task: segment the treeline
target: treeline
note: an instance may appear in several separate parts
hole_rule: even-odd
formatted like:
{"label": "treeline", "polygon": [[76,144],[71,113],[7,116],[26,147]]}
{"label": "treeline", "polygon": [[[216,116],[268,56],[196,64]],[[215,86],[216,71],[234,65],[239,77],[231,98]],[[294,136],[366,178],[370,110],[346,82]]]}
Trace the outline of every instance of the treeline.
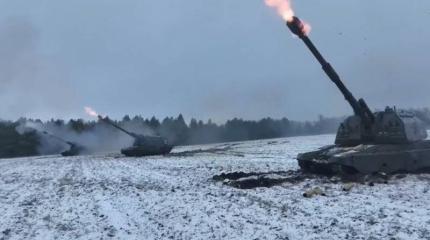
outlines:
{"label": "treeline", "polygon": [[[244,120],[239,118],[235,118],[227,121],[223,124],[216,124],[210,120],[206,121],[192,119],[187,123],[181,113],[178,117],[167,117],[161,120],[154,117],[150,118],[145,118],[141,116],[137,116],[131,117],[127,115],[120,120],[114,121],[115,123],[132,131],[166,137],[173,145],[179,145],[200,144],[231,141],[241,141],[294,136],[335,133],[340,123],[345,117],[325,117],[321,114],[316,121],[296,121],[285,118],[279,119],[265,118],[257,121],[253,120]],[[92,130],[98,125],[106,123],[98,121],[85,121],[81,119],[75,120],[71,119],[67,123],[62,120],[51,120],[47,122],[37,121],[48,126],[53,125],[60,127],[66,127],[78,133]],[[430,108],[422,108],[420,109],[408,109],[413,112],[430,128]]]}
{"label": "treeline", "polygon": [[[223,124],[217,124],[209,120],[205,121],[192,119],[187,123],[181,114],[176,117],[167,117],[161,120],[154,117],[150,118],[144,118],[140,116],[131,117],[127,115],[120,120],[113,120],[114,123],[130,131],[142,134],[159,135],[165,137],[174,145],[184,145],[234,141],[240,141],[282,137],[304,135],[331,133],[335,132],[342,118],[327,118],[322,116],[316,121],[309,121],[303,122],[290,120],[286,118],[278,119],[266,118],[256,121],[236,118],[227,121]],[[111,141],[119,136],[127,137],[102,121],[86,121],[82,119],[73,119],[66,121],[59,119],[53,119],[46,121],[22,118],[17,121],[0,121],[0,158],[37,155],[43,141],[47,136],[40,132],[45,131],[57,134],[63,139],[70,140],[88,139],[88,135],[97,135],[97,141]],[[80,134],[84,137],[79,138]]]}
{"label": "treeline", "polygon": [[[335,132],[342,118],[327,118],[321,115],[317,121],[308,121],[304,122],[287,120],[287,118],[278,119],[266,118],[257,121],[235,118],[223,124],[216,124],[210,120],[206,121],[191,119],[189,123],[186,122],[181,114],[177,117],[167,117],[161,120],[154,117],[150,118],[144,118],[140,116],[131,117],[127,115],[120,120],[113,121],[114,123],[131,131],[143,132],[149,134],[162,136],[168,139],[173,145],[179,145],[200,144],[231,141],[240,141],[282,137],[304,135],[331,133]],[[45,122],[38,120],[29,120],[35,121],[46,126],[65,127],[77,133],[81,133],[90,131],[101,124],[106,125],[103,121],[85,121],[81,119],[76,120],[72,119],[67,122],[52,119],[52,120]]]}
{"label": "treeline", "polygon": [[[191,119],[187,124],[182,115],[175,117],[168,117],[161,120],[154,117],[150,118],[146,118],[139,116],[131,117],[127,115],[120,119],[113,122],[133,132],[162,136],[168,139],[172,144],[177,145],[202,144],[209,143],[233,141],[239,141],[307,135],[335,133],[343,117],[329,118],[321,115],[316,121],[294,121],[286,118],[278,119],[266,118],[256,121],[236,118],[227,121],[223,124],[216,124],[210,120],[206,121]],[[46,130],[53,129],[61,129],[68,134],[70,132],[77,136],[84,135],[90,135],[98,129],[110,129],[108,130],[103,130],[104,134],[101,141],[105,141],[108,138],[116,138],[115,134],[123,135],[101,121],[87,121],[80,119],[72,119],[67,121],[53,119],[46,121],[22,118],[15,122],[7,121],[0,122],[0,157],[10,157],[36,155],[41,141],[41,135],[36,131],[27,131],[18,133],[18,129],[27,123],[39,126]],[[411,109],[418,117],[424,121],[427,127],[430,127],[430,109],[424,108],[422,109]]]}
{"label": "treeline", "polygon": [[38,135],[34,132],[26,132],[21,134],[15,129],[21,124],[18,122],[2,121],[4,122],[0,122],[0,157],[5,158],[23,156],[32,156],[38,154],[37,148],[39,144],[39,140]]}

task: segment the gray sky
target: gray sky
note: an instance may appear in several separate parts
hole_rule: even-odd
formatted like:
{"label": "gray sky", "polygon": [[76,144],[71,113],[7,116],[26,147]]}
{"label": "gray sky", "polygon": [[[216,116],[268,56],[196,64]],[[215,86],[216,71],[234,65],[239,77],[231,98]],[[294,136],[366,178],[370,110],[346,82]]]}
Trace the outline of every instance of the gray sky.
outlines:
{"label": "gray sky", "polygon": [[[267,8],[262,0],[186,0],[76,0],[70,1],[48,0],[29,1],[15,0],[0,0],[0,102],[0,119],[15,119],[21,116],[47,118],[85,117],[83,106],[90,106],[117,119],[125,114],[162,117],[183,114],[186,118],[211,119],[219,122],[232,117],[256,119],[268,116],[279,118],[285,116],[292,119],[315,119],[318,114],[333,116],[349,114],[351,110],[333,84],[328,80],[301,41],[293,38],[273,9]],[[296,13],[312,25],[311,39],[337,70],[356,97],[364,97],[371,108],[382,108],[387,104],[402,107],[417,107],[430,106],[430,27],[430,0],[403,1],[397,0],[353,0],[297,1],[293,2]]]}

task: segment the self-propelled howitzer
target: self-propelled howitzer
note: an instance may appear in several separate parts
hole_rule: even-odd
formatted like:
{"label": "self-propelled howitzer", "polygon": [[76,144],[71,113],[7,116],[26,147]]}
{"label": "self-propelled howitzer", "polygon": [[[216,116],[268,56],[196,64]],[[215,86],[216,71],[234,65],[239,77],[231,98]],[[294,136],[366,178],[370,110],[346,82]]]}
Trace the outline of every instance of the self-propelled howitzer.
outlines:
{"label": "self-propelled howitzer", "polygon": [[97,116],[100,120],[112,126],[133,138],[134,140],[133,146],[127,148],[121,149],[121,153],[127,156],[132,156],[136,157],[141,156],[157,155],[161,155],[168,154],[172,150],[173,146],[168,143],[167,139],[159,136],[146,136],[134,133],[127,130],[123,128],[112,122],[109,118],[105,117]]}
{"label": "self-propelled howitzer", "polygon": [[42,133],[58,141],[68,145],[69,147],[69,149],[62,152],[61,153],[62,156],[75,156],[80,155],[88,151],[87,150],[84,146],[83,146],[77,143],[65,140],[61,138],[46,131],[43,131]]}
{"label": "self-propelled howitzer", "polygon": [[354,111],[354,115],[347,118],[339,126],[334,145],[324,147],[316,151],[299,154],[297,158],[300,166],[303,170],[320,173],[355,172],[366,173],[383,172],[387,173],[424,171],[430,169],[430,141],[426,140],[427,132],[422,122],[412,112],[398,111],[394,108],[387,107],[384,111],[372,112],[363,99],[357,100],[342,82],[339,76],[330,64],[323,57],[305,33],[303,24],[299,18],[293,17],[287,24],[288,28],[303,41],[321,65],[324,71],[341,92]]}

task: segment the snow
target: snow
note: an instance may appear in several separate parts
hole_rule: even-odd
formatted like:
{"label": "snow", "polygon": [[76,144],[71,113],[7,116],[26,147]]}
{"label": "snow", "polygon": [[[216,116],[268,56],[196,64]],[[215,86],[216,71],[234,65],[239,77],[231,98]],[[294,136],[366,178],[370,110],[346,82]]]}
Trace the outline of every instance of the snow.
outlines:
{"label": "snow", "polygon": [[[212,176],[225,172],[241,171],[250,172],[284,171],[298,169],[295,157],[300,152],[313,150],[333,142],[333,134],[243,142],[181,147],[175,148],[173,154],[163,157],[125,158],[118,154],[104,154],[64,158],[57,156],[48,156],[0,160],[0,239],[347,239],[430,239],[430,174],[409,175],[373,186],[356,184],[349,192],[342,191],[343,184],[325,183],[312,178],[296,184],[287,183],[270,188],[259,188],[247,190],[237,189],[212,180]],[[316,187],[321,188],[327,195],[304,198],[302,193]]]}

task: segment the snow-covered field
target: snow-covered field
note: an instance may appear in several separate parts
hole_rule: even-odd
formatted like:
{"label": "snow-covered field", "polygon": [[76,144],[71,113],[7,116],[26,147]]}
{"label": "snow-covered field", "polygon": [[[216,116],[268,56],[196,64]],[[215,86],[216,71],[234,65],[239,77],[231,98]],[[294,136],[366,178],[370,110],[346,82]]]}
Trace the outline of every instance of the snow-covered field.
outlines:
{"label": "snow-covered field", "polygon": [[[389,180],[388,184],[356,185],[348,192],[342,191],[342,184],[325,183],[312,178],[295,184],[287,183],[270,188],[259,188],[247,190],[233,188],[212,180],[212,176],[222,172],[243,171],[265,172],[298,169],[295,159],[297,152],[307,151],[333,142],[334,135],[322,135],[257,141],[176,148],[170,157],[125,158],[115,154],[63,158],[58,156],[50,156],[0,160],[0,239],[392,239],[430,239],[430,174],[410,175],[400,179]],[[327,195],[304,198],[302,194],[313,187],[320,187]]]}

